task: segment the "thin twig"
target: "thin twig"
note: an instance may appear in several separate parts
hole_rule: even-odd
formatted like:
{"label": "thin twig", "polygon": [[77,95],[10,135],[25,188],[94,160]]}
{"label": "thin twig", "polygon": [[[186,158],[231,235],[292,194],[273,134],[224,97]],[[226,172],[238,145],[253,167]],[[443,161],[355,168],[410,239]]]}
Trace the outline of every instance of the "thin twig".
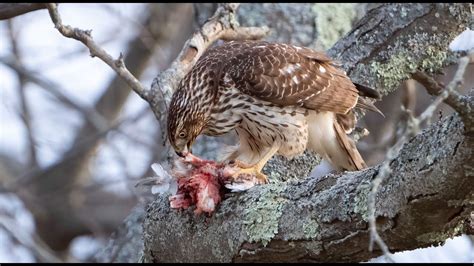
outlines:
{"label": "thin twig", "polygon": [[116,60],[111,56],[102,48],[94,42],[90,30],[86,31],[66,25],[63,25],[61,18],[57,9],[57,5],[53,3],[46,4],[51,18],[56,28],[63,36],[81,41],[83,44],[89,48],[92,57],[96,56],[106,63],[108,65],[142,98],[147,101],[149,100],[149,92],[145,89],[137,78],[129,72],[124,63],[122,57],[120,57]]}
{"label": "thin twig", "polygon": [[[424,112],[419,116],[419,120],[423,122],[424,121],[430,119],[433,115],[433,114],[436,109],[451,93],[453,91],[457,88],[462,84],[465,71],[470,60],[469,55],[463,57],[459,59],[459,63],[458,68],[452,80],[448,85],[442,92]],[[472,53],[474,52],[474,50],[470,52]]]}
{"label": "thin twig", "polygon": [[[474,62],[474,50],[471,50],[467,56],[460,58],[458,68],[451,82],[446,86],[442,85],[432,77],[425,73],[420,71],[414,73],[412,77],[425,87],[429,94],[442,97],[437,99],[434,103],[436,106],[429,109],[430,114],[426,114],[427,116],[431,115],[439,104],[443,101],[453,108],[457,112],[459,113],[462,118],[468,118],[473,116],[474,112],[472,104],[469,101],[466,96],[459,94],[455,89],[462,84],[464,73],[468,64]],[[462,119],[468,121],[470,119]]]}
{"label": "thin twig", "polygon": [[368,200],[370,240],[369,245],[369,250],[373,251],[373,243],[376,242],[384,254],[390,262],[395,262],[387,246],[378,233],[376,227],[376,217],[375,213],[376,209],[375,204],[377,191],[379,187],[384,180],[389,177],[392,171],[389,164],[397,157],[404,143],[412,136],[419,132],[421,124],[430,120],[438,106],[462,83],[464,74],[473,52],[472,51],[466,56],[460,58],[458,68],[453,78],[446,88],[425,110],[422,114],[415,118],[409,113],[408,125],[402,135],[392,147],[388,150],[386,159],[379,169],[377,176],[372,182],[372,189],[369,195]]}

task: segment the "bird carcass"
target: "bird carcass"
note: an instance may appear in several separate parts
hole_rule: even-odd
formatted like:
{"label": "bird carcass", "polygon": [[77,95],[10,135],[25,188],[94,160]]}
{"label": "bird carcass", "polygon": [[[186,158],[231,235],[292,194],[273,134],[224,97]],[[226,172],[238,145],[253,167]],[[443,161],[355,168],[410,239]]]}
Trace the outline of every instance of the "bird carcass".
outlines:
{"label": "bird carcass", "polygon": [[188,152],[184,157],[177,158],[173,163],[171,169],[165,170],[161,165],[156,163],[151,166],[157,176],[143,180],[152,186],[152,193],[171,194],[169,197],[170,207],[176,209],[186,209],[192,206],[196,206],[194,212],[197,214],[204,212],[211,214],[216,208],[221,201],[223,196],[226,191],[243,191],[261,183],[255,175],[247,173],[241,173],[241,169],[239,165],[234,163],[220,163],[210,160],[205,160],[197,157]]}

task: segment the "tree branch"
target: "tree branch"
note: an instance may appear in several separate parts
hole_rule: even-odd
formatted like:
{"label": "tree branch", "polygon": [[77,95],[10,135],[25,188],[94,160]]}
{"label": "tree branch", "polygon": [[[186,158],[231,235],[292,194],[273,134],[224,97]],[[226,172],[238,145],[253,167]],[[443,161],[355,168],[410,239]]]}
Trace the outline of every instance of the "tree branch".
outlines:
{"label": "tree branch", "polygon": [[474,103],[468,99],[469,97],[461,95],[455,90],[463,81],[463,77],[468,64],[474,62],[474,50],[471,50],[468,54],[460,59],[458,68],[453,79],[446,87],[439,83],[426,73],[418,71],[413,74],[413,78],[419,82],[425,87],[429,94],[439,96],[431,106],[428,113],[426,115],[431,115],[439,104],[444,101],[456,111],[459,113],[464,123],[468,133],[474,131],[474,126],[471,119],[474,115]]}
{"label": "tree branch", "polygon": [[0,20],[10,19],[11,18],[30,12],[37,10],[46,8],[45,4],[41,3],[0,3]]}
{"label": "tree branch", "polygon": [[[469,56],[466,56],[459,59],[459,65],[454,77],[445,90],[439,91],[438,96],[417,118],[413,118],[411,112],[408,113],[409,117],[408,121],[402,136],[397,141],[387,152],[387,157],[381,166],[378,174],[372,183],[372,189],[368,199],[369,208],[369,226],[371,235],[369,249],[371,252],[373,248],[373,241],[375,241],[380,247],[391,263],[394,261],[386,245],[377,232],[376,226],[375,205],[376,196],[380,185],[385,179],[389,177],[392,172],[390,165],[392,161],[398,154],[403,145],[409,137],[416,135],[420,129],[420,125],[426,122],[429,123],[437,107],[452,94],[457,87],[462,83],[465,70],[466,70],[469,60]],[[464,120],[468,120],[471,118],[467,118]]]}
{"label": "tree branch", "polygon": [[[19,95],[20,103],[20,116],[24,123],[27,134],[29,148],[28,165],[31,167],[38,167],[38,163],[36,151],[36,142],[34,138],[34,133],[31,124],[31,114],[26,95],[25,90],[25,76],[21,73],[17,71],[18,86],[17,90]],[[18,46],[17,40],[15,32],[14,24],[12,20],[8,20],[7,23],[8,29],[8,33],[10,40],[11,48],[13,56],[18,64],[21,64],[22,55]]]}
{"label": "tree branch", "polygon": [[124,62],[122,52],[116,61],[104,49],[95,43],[91,35],[91,30],[86,31],[66,25],[63,25],[61,18],[57,9],[57,5],[53,3],[48,3],[47,6],[51,19],[60,33],[66,37],[75,39],[81,42],[89,48],[92,57],[97,56],[108,65],[141,97],[145,100],[149,99],[148,91],[144,89],[144,88],[138,79],[132,74],[129,71],[126,67]]}

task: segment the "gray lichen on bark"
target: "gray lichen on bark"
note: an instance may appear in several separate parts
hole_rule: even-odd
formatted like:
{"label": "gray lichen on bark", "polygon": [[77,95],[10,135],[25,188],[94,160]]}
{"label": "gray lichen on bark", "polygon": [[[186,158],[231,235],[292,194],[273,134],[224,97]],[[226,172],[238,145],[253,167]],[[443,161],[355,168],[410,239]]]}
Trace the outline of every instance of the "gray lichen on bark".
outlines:
{"label": "gray lichen on bark", "polygon": [[[339,42],[328,51],[329,55],[342,62],[352,80],[362,84],[369,84],[375,87],[384,95],[396,89],[399,84],[417,70],[435,72],[445,65],[449,43],[462,31],[471,23],[471,14],[468,4],[426,4],[417,3],[413,4],[388,4],[382,5],[369,11],[368,15],[359,21],[345,38],[343,42]],[[386,19],[389,17],[398,19]]]}
{"label": "gray lichen on bark", "polygon": [[321,162],[321,156],[311,151],[306,151],[301,155],[291,159],[288,159],[282,156],[278,155],[274,156],[271,160],[270,159],[263,169],[264,174],[268,175],[270,182],[282,182],[295,179],[300,179],[308,177],[315,166]]}
{"label": "gray lichen on bark", "polygon": [[270,35],[266,37],[266,40],[273,42],[280,42],[291,43],[301,45],[310,45],[314,40],[316,36],[315,21],[316,15],[312,10],[313,4],[305,3],[306,4],[276,3],[264,3],[260,4],[250,3],[246,3],[241,5],[238,11],[238,18],[242,26],[269,26],[272,30]]}

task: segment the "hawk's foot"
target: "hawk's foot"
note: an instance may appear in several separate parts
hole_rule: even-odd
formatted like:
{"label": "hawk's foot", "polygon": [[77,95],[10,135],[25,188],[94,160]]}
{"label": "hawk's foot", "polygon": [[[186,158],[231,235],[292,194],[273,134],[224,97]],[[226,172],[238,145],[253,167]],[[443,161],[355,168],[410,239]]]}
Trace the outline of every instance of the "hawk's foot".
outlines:
{"label": "hawk's foot", "polygon": [[241,191],[246,190],[254,186],[268,183],[268,179],[266,175],[260,172],[258,165],[250,165],[240,161],[235,161],[230,163],[228,171],[225,172],[228,173],[224,176],[228,176],[225,182],[225,186],[233,191]]}
{"label": "hawk's foot", "polygon": [[246,163],[238,160],[234,161],[230,164],[238,167],[241,169],[236,173],[233,175],[236,176],[243,174],[246,174],[255,175],[255,176],[259,182],[258,184],[266,184],[268,183],[268,179],[266,175],[262,173],[260,168],[258,164],[252,165]]}

